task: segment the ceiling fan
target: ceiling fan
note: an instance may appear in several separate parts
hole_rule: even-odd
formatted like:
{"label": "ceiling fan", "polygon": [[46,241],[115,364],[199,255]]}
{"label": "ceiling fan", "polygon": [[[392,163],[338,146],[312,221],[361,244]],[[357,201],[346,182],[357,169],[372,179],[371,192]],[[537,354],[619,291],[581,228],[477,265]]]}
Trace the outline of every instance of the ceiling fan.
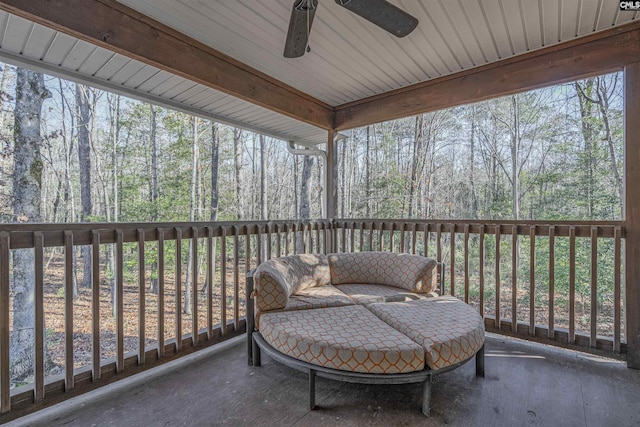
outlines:
{"label": "ceiling fan", "polygon": [[[418,19],[385,0],[334,0],[337,4],[347,9],[397,37],[404,37],[413,31],[418,24]],[[311,27],[318,4],[318,0],[294,0],[284,51],[284,57],[289,58],[301,57],[309,48],[308,44]]]}

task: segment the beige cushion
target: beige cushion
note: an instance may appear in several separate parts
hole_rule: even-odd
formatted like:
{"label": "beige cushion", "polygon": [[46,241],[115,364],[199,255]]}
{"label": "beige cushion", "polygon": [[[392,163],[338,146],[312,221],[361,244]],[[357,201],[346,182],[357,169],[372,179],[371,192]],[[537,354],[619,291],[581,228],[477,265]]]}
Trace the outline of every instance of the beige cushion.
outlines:
{"label": "beige cushion", "polygon": [[260,331],[265,340],[277,350],[296,359],[316,365],[345,371],[369,373],[390,374],[412,372],[424,369],[424,352],[422,347],[380,320],[365,308],[359,305],[321,309],[275,312],[264,313],[261,318]]}
{"label": "beige cushion", "polygon": [[332,284],[336,285],[345,284],[371,284],[386,285],[401,288],[411,292],[426,293],[435,290],[436,282],[436,260],[417,255],[386,252],[360,252],[358,253],[344,253],[330,254],[328,258]]}
{"label": "beige cushion", "polygon": [[317,286],[325,286],[330,284],[329,268],[326,255],[321,255],[302,254],[300,255],[276,258],[263,262],[254,272],[254,292],[256,309],[258,313],[271,310],[284,309],[287,305],[290,295],[304,289]]}
{"label": "beige cushion", "polygon": [[484,345],[484,323],[478,312],[470,306],[452,297],[436,297],[407,302],[371,304],[367,306],[369,310],[392,327],[422,346],[425,352],[425,362],[432,369],[441,369],[463,361],[473,356]]}
{"label": "beige cushion", "polygon": [[371,303],[390,302],[409,301],[421,298],[425,298],[425,295],[407,291],[399,288],[384,285],[366,284],[344,284],[334,286],[354,300],[358,304],[366,305]]}

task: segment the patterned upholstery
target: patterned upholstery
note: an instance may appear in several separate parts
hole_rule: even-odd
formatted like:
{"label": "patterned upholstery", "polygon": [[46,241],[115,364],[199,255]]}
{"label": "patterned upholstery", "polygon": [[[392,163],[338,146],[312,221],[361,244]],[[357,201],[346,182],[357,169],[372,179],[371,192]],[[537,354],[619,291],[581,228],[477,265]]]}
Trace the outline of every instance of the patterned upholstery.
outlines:
{"label": "patterned upholstery", "polygon": [[289,302],[285,310],[320,308],[338,307],[341,306],[354,305],[355,301],[349,296],[332,285],[327,285],[308,288],[298,291],[289,297]]}
{"label": "patterned upholstery", "polygon": [[435,290],[437,275],[435,271],[436,263],[434,259],[408,254],[400,254],[388,252],[360,252],[358,253],[342,253],[332,254],[328,256],[332,284],[336,285],[345,284],[375,284],[393,286],[415,292],[426,293]]}
{"label": "patterned upholstery", "polygon": [[344,284],[334,286],[350,297],[358,304],[365,305],[373,303],[387,302],[408,301],[420,298],[425,298],[425,295],[406,291],[398,288],[389,286],[372,284]]}
{"label": "patterned upholstery", "polygon": [[463,361],[473,356],[484,345],[484,324],[482,319],[475,309],[452,297],[437,297],[402,303],[382,303],[367,305],[368,309],[395,329],[422,346],[425,352],[425,362],[432,369],[440,369]]}
{"label": "patterned upholstery", "polygon": [[300,290],[312,287],[329,285],[331,280],[326,256],[322,255],[301,254],[292,256],[271,259],[261,264],[254,273],[254,280],[255,286],[254,291],[256,310],[259,313],[272,310],[283,309],[287,306],[290,295]]}
{"label": "patterned upholstery", "polygon": [[361,305],[320,309],[263,313],[261,321],[260,332],[266,341],[277,350],[296,359],[320,366],[346,371],[368,373],[389,374],[413,372],[424,369],[424,352],[421,346],[386,324]]}

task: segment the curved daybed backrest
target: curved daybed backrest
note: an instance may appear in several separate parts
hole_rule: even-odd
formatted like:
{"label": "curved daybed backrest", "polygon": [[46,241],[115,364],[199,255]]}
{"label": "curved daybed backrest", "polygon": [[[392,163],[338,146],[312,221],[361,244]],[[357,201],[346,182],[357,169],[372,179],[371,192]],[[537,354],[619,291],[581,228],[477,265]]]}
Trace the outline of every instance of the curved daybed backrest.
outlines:
{"label": "curved daybed backrest", "polygon": [[255,271],[254,275],[255,291],[255,301],[257,312],[263,312],[285,308],[290,295],[297,291],[311,287],[327,285],[331,283],[331,279],[326,255],[301,254],[291,256],[276,258],[263,262]]}
{"label": "curved daybed backrest", "polygon": [[385,252],[358,252],[356,253],[335,253],[328,256],[332,284],[336,285],[345,284],[375,284],[392,286],[408,290],[412,292],[425,293],[435,291],[437,286],[436,262],[434,259],[412,254]]}

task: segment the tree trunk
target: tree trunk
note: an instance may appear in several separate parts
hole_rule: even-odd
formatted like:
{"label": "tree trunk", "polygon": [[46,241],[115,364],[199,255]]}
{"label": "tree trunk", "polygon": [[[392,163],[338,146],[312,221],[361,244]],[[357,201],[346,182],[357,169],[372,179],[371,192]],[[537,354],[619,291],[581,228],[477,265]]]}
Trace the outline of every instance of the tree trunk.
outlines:
{"label": "tree trunk", "polygon": [[[198,125],[198,119],[192,116],[192,165],[191,185],[190,194],[190,220],[191,222],[195,221],[196,191],[197,176],[198,156],[198,133],[197,129]],[[189,240],[186,265],[185,295],[184,299],[183,314],[192,314],[191,301],[191,290],[192,262],[192,240]]]}
{"label": "tree trunk", "polygon": [[[81,204],[81,222],[89,222],[92,210],[91,187],[90,131],[90,112],[88,98],[88,92],[89,88],[80,84],[76,84],[76,90],[75,94],[78,122],[78,154],[80,174]],[[91,248],[87,245],[82,245],[83,272],[83,278],[82,285],[87,288],[91,287]]]}
{"label": "tree trunk", "polygon": [[476,109],[475,105],[471,107],[472,111],[471,118],[470,150],[469,169],[469,183],[471,195],[471,219],[478,219],[478,199],[476,191],[475,180],[475,141],[476,119]]}
{"label": "tree trunk", "polygon": [[[13,196],[13,213],[17,222],[41,223],[41,194],[43,165],[40,154],[41,145],[40,122],[41,111],[44,100],[52,96],[45,87],[43,74],[19,68],[17,72],[15,106]],[[13,250],[13,324],[10,340],[10,378],[15,382],[21,381],[34,372],[34,340],[35,316],[34,309],[35,287],[34,253],[31,249]]]}
{"label": "tree trunk", "polygon": [[371,210],[370,206],[371,202],[371,197],[370,174],[370,165],[371,161],[370,156],[370,126],[366,126],[366,136],[365,169],[365,218],[370,219],[371,217]]}
{"label": "tree trunk", "polygon": [[[112,163],[112,176],[113,208],[113,221],[117,223],[119,219],[119,204],[118,161],[118,143],[120,131],[120,95],[116,95],[115,105],[111,113],[114,118],[114,125],[111,151]],[[111,273],[111,287],[110,292],[111,296],[112,312],[113,317],[117,316],[116,297],[116,256],[115,245],[109,245],[109,270]]]}
{"label": "tree trunk", "polygon": [[[157,112],[155,107],[150,103],[150,121],[151,133],[150,135],[152,152],[151,153],[152,166],[151,169],[152,178],[151,193],[151,210],[152,208],[151,222],[158,222],[158,208],[157,204],[158,198],[158,164],[157,159],[158,155],[157,140]],[[151,277],[151,292],[154,294],[158,294],[158,280],[157,273]],[[154,261],[152,268],[152,272],[157,272],[158,262]]]}
{"label": "tree trunk", "polygon": [[233,133],[234,156],[235,162],[236,199],[237,219],[239,221],[244,219],[243,199],[241,195],[242,191],[243,153],[243,148],[241,140],[242,132],[240,129],[234,128]]}
{"label": "tree trunk", "polygon": [[[314,158],[306,155],[303,158],[303,165],[300,189],[300,203],[299,218],[302,220],[308,220],[310,217],[310,201],[309,186]],[[302,237],[302,233],[298,233],[298,237],[296,243],[296,253],[305,253],[304,245],[304,241]]]}
{"label": "tree trunk", "polygon": [[520,117],[518,95],[514,95],[511,97],[512,105],[512,111],[513,127],[511,131],[511,180],[512,188],[513,208],[512,212],[514,221],[519,219],[519,147],[520,131],[519,127],[520,123]]}
{"label": "tree trunk", "polygon": [[[213,222],[217,221],[218,213],[219,194],[218,181],[219,151],[219,144],[218,125],[212,122],[211,131],[211,162],[210,166],[211,178],[211,191],[210,214],[210,221]],[[215,285],[216,258],[217,248],[217,239],[213,239],[212,252],[212,264],[213,272],[212,276]],[[209,285],[208,277],[201,292],[205,293]]]}
{"label": "tree trunk", "polygon": [[265,135],[259,135],[260,147],[260,207],[261,205],[260,218],[261,220],[265,220],[268,218],[267,207],[267,196],[266,163],[266,148]]}

